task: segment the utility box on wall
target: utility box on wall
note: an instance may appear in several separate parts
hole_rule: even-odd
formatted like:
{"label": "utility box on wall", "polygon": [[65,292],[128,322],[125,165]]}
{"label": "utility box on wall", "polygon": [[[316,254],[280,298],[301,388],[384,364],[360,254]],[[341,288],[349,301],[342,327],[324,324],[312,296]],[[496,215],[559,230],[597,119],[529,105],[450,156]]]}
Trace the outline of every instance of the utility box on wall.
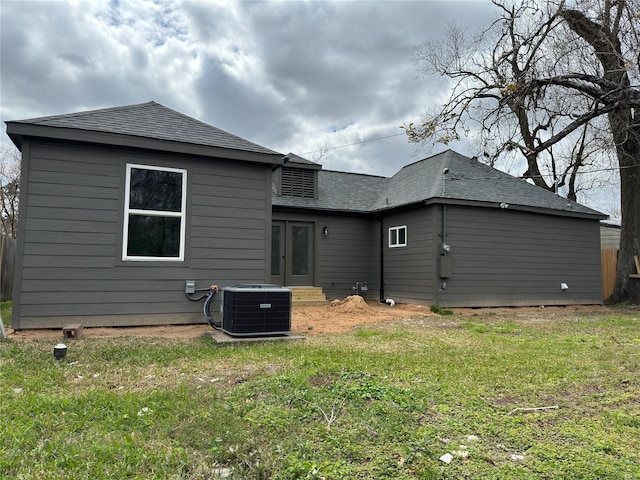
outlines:
{"label": "utility box on wall", "polygon": [[222,330],[233,336],[246,336],[279,335],[290,333],[291,325],[291,290],[276,285],[264,284],[251,284],[224,288],[221,306],[222,310]]}
{"label": "utility box on wall", "polygon": [[440,278],[449,278],[453,276],[453,261],[451,257],[447,255],[443,255],[439,257],[439,272]]}

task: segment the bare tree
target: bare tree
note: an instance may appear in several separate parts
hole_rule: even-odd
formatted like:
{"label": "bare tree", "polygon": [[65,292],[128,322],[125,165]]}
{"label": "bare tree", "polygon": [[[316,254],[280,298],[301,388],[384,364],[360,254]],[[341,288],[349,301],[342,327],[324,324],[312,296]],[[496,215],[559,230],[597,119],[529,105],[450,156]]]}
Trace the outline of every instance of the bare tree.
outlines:
{"label": "bare tree", "polygon": [[320,163],[323,159],[327,159],[330,155],[331,148],[326,144],[317,144],[317,150],[312,153],[311,161],[315,163]]}
{"label": "bare tree", "polygon": [[15,238],[17,231],[18,205],[20,186],[20,152],[16,149],[10,146],[2,146],[0,152],[0,217],[2,234]]}
{"label": "bare tree", "polygon": [[588,186],[580,180],[582,172],[611,169],[607,160],[613,157],[620,179],[622,226],[616,285],[611,300],[640,303],[640,282],[628,277],[636,269],[632,256],[640,254],[640,42],[638,27],[640,0],[522,0],[518,1],[494,0],[499,16],[476,38],[468,38],[461,29],[451,25],[444,40],[426,42],[416,50],[416,59],[423,66],[425,74],[440,74],[454,81],[450,96],[443,107],[425,116],[419,125],[409,124],[404,126],[410,141],[420,144],[453,141],[463,134],[475,137],[489,163],[508,155],[520,154],[527,164],[521,176],[550,191],[562,186],[568,197],[574,199],[579,190]]}

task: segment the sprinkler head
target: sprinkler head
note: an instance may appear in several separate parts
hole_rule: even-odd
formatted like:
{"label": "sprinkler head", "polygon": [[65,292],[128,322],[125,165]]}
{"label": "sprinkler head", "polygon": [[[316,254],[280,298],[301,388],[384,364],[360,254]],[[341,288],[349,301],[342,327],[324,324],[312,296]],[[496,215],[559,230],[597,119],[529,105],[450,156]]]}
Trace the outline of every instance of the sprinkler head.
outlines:
{"label": "sprinkler head", "polygon": [[65,344],[59,343],[54,348],[54,356],[56,360],[59,360],[65,357],[67,352],[67,347]]}

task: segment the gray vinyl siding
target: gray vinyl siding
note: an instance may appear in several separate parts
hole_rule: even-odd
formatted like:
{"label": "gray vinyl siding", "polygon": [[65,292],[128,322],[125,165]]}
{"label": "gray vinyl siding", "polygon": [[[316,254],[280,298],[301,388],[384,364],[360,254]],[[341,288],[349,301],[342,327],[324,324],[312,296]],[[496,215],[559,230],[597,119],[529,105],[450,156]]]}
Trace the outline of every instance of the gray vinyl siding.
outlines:
{"label": "gray vinyl siding", "polygon": [[[447,242],[451,247],[450,255],[454,263],[452,276],[446,280],[446,289],[440,292],[439,305],[447,307],[518,306],[584,304],[602,304],[599,224],[598,220],[564,217],[491,208],[448,206],[446,217]],[[560,283],[566,283],[570,288],[562,292]]]}
{"label": "gray vinyl siding", "polygon": [[[386,216],[384,220],[384,286],[385,297],[394,299],[397,303],[414,303],[428,305],[434,303],[435,274],[437,267],[434,256],[439,234],[439,218],[436,206],[431,206]],[[388,239],[389,227],[406,226],[407,230],[407,246],[390,248]]]}
{"label": "gray vinyl siding", "polygon": [[[366,299],[377,300],[379,296],[379,225],[377,221],[363,216],[323,214],[318,212],[296,213],[280,210],[273,213],[274,220],[314,222],[315,227],[315,270],[314,286],[321,287],[328,300],[344,298],[354,293],[352,289],[356,282],[367,282],[369,289]],[[324,226],[328,227],[329,235],[325,237],[322,232]]]}
{"label": "gray vinyl siding", "polygon": [[[322,287],[328,299],[341,299],[354,293],[353,288],[357,282],[367,282],[369,290],[364,298],[375,300],[379,298],[379,227],[377,222],[367,218],[332,216],[327,216],[319,220],[319,236],[317,245],[318,259],[316,279],[318,285]],[[325,224],[329,230],[329,235],[325,238],[322,234],[322,228]]]}
{"label": "gray vinyl siding", "polygon": [[617,226],[602,225],[601,223],[600,227],[601,241],[601,247],[603,250],[614,249],[616,250],[619,249],[620,241],[620,235],[621,229]]}
{"label": "gray vinyl siding", "polygon": [[[23,163],[24,204],[20,210],[19,248],[22,253],[20,270],[14,289],[14,309],[13,324],[15,328],[51,328],[78,321],[86,326],[111,325],[129,325],[203,322],[202,302],[189,302],[184,293],[185,280],[196,280],[198,289],[213,283],[225,286],[248,282],[262,283],[266,280],[265,261],[268,244],[266,232],[270,232],[271,214],[270,197],[271,169],[263,165],[198,157],[152,153],[147,154],[115,148],[100,148],[45,142],[26,145]],[[127,163],[187,169],[187,201],[185,262],[146,262],[122,261],[122,237],[125,181],[124,174]]]}

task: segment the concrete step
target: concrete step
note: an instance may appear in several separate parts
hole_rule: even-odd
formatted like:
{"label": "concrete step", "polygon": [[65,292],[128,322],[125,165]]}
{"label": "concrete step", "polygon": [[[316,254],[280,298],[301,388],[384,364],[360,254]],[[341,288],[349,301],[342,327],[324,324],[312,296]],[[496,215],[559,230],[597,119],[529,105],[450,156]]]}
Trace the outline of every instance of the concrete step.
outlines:
{"label": "concrete step", "polygon": [[321,287],[317,287],[305,286],[299,287],[289,287],[292,292],[292,304],[307,304],[305,305],[314,304],[321,304],[327,302],[326,296],[323,292]]}

